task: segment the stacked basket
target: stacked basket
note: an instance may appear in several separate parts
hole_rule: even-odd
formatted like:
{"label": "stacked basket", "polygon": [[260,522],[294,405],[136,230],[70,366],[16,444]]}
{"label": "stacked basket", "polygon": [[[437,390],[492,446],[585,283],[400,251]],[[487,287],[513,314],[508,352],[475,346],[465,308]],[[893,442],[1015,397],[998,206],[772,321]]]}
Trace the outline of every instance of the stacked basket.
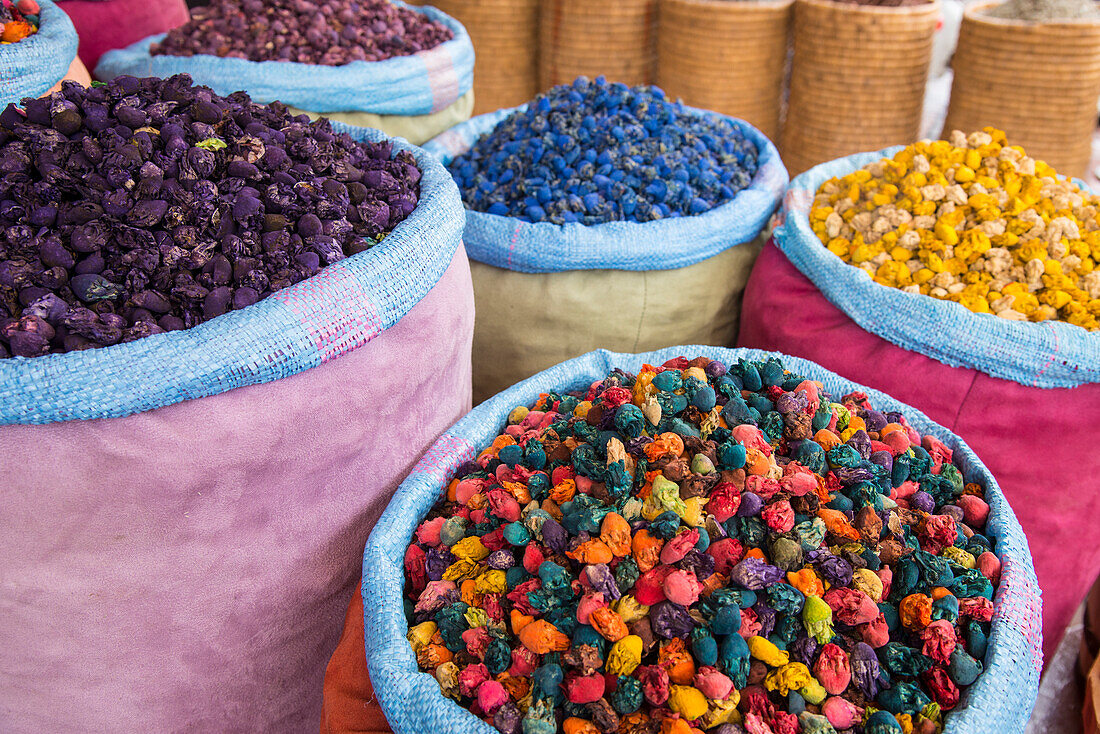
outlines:
{"label": "stacked basket", "polygon": [[681,97],[686,103],[746,120],[772,139],[778,137],[788,35],[793,0],[762,0],[758,2],[729,2],[725,0],[661,0],[659,17],[657,84],[672,97]]}
{"label": "stacked basket", "polygon": [[656,32],[657,0],[545,0],[542,4],[542,15],[540,27],[540,60],[539,89],[544,90],[558,84],[569,83],[579,76],[605,76],[610,80],[634,86],[653,82],[656,63]]}
{"label": "stacked basket", "polygon": [[432,0],[431,4],[460,21],[468,31],[476,50],[474,73],[475,115],[521,104],[537,93],[539,6],[538,0]]}
{"label": "stacked basket", "polygon": [[962,23],[958,48],[953,63],[955,75],[945,130],[977,130],[990,125],[1005,131],[1010,142],[1025,147],[1030,153],[1068,175],[1084,175],[1092,155],[1092,137],[1097,117],[1096,101],[1100,93],[1100,21],[1074,21],[1037,23],[991,17],[987,12],[992,4],[985,3],[968,9]]}
{"label": "stacked basket", "polygon": [[868,6],[824,0],[796,0],[794,15],[794,53],[788,110],[782,136],[781,153],[793,176],[827,160],[889,145],[913,142],[919,135],[925,89],[939,9],[938,1],[903,7]]}

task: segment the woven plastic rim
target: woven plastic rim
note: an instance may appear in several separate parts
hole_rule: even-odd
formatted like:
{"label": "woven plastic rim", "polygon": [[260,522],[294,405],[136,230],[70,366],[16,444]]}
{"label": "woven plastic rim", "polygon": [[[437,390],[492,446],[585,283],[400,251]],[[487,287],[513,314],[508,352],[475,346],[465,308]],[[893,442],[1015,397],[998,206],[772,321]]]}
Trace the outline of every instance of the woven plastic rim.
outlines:
{"label": "woven plastic rim", "polygon": [[645,354],[629,355],[600,350],[560,364],[523,381],[480,405],[444,434],[432,447],[399,488],[367,541],[363,561],[365,655],[374,691],[395,734],[468,734],[495,734],[495,730],[443,695],[434,677],[418,670],[416,659],[405,637],[408,630],[402,603],[404,554],[416,527],[438,499],[457,468],[494,440],[515,405],[532,405],[542,391],[584,389],[616,367],[637,373],[643,364],[661,364],[675,356],[703,356],[729,363],[741,358],[756,360],[778,355],[788,369],[821,382],[834,399],[856,390],[866,393],[878,410],[903,412],[916,430],[935,436],[955,451],[967,480],[985,484],[991,510],[987,533],[997,539],[997,551],[1002,561],[1002,579],[994,598],[994,617],[983,674],[947,716],[946,734],[1001,734],[1023,730],[1034,705],[1042,663],[1041,600],[1028,544],[1016,517],[993,476],[964,441],[917,410],[879,392],[842,378],[807,360],[759,350],[680,345]]}
{"label": "woven plastic rim", "polygon": [[[376,247],[328,266],[316,275],[244,309],[231,312],[187,330],[169,332],[103,348],[31,358],[16,357],[0,360],[0,424],[39,424],[70,420],[120,417],[245,386],[273,381],[309,369],[365,344],[401,318],[427,294],[448,267],[461,239],[464,212],[454,180],[434,157],[400,139],[393,139],[394,151],[411,150],[422,172],[420,201],[413,213]],[[382,141],[388,138],[377,130],[332,123],[334,129],[362,141]]]}
{"label": "woven plastic rim", "polygon": [[78,38],[71,20],[63,10],[50,0],[40,0],[39,29],[35,34],[17,43],[0,45],[0,89],[3,93],[2,105],[19,102],[26,97],[39,97],[64,78],[77,53]]}
{"label": "woven plastic rim", "polygon": [[[754,240],[774,212],[790,178],[775,146],[765,135],[744,120],[685,106],[685,111],[702,116],[719,117],[733,122],[757,149],[758,170],[750,185],[741,191],[732,200],[701,215],[646,222],[612,222],[591,226],[580,224],[527,223],[511,217],[468,211],[465,242],[470,259],[519,272],[542,273],[576,270],[607,269],[640,271],[674,269],[699,263],[735,245]],[[511,113],[527,109],[527,104],[471,118],[428,142],[424,147],[448,165]]]}
{"label": "woven plastic rim", "polygon": [[877,152],[861,153],[817,166],[796,177],[789,187],[776,220],[774,241],[789,259],[833,303],[861,327],[902,348],[929,356],[949,366],[968,368],[1028,386],[1057,389],[1100,381],[1100,332],[1091,332],[1066,322],[1050,321],[1041,323],[1013,322],[992,315],[975,313],[957,303],[909,293],[875,283],[865,271],[847,264],[827,249],[810,227],[809,214],[817,189],[828,179],[845,175],[879,159],[895,155],[903,146],[893,146]]}
{"label": "woven plastic rim", "polygon": [[[340,66],[330,66],[274,61],[259,62],[200,54],[188,57],[150,55],[150,47],[168,34],[151,35],[125,48],[106,52],[96,67],[96,78],[110,77],[119,73],[163,77],[181,73],[192,74],[196,82],[209,86],[221,96],[243,89],[258,102],[278,101],[297,108],[320,113],[329,112],[366,111],[383,115],[420,115],[433,113],[448,107],[471,90],[473,82],[474,49],[470,37],[460,22],[434,7],[415,7],[399,0],[392,0],[398,5],[423,14],[451,29],[455,38],[429,50],[376,62],[356,61]],[[216,64],[218,72],[210,78],[200,78],[203,65]],[[438,88],[425,82],[439,74],[448,79]],[[326,109],[316,109],[319,99],[331,100]],[[121,64],[126,72],[116,71]]]}

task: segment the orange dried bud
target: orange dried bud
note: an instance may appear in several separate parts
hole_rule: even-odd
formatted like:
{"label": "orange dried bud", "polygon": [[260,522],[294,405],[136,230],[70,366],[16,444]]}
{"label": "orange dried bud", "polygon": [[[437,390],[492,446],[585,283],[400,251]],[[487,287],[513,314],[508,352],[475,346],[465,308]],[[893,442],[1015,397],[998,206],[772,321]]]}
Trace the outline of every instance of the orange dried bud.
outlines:
{"label": "orange dried bud", "polygon": [[517,701],[525,697],[530,690],[531,684],[529,678],[511,676],[507,673],[501,673],[494,679],[498,682],[501,683],[512,699]]}
{"label": "orange dried bud", "polygon": [[614,555],[609,547],[601,539],[597,538],[583,543],[576,548],[566,553],[567,556],[583,564],[605,564],[609,563],[613,560]]}
{"label": "orange dried bud", "polygon": [[692,657],[685,648],[684,641],[677,637],[663,645],[659,651],[658,664],[666,670],[672,683],[680,685],[692,685],[696,671],[694,661]]}
{"label": "orange dried bud", "polygon": [[601,607],[590,614],[589,623],[598,633],[610,642],[617,642],[628,635],[629,631],[621,616],[608,607]]}
{"label": "orange dried bud", "polygon": [[562,652],[568,649],[571,643],[570,638],[557,629],[554,625],[544,620],[536,620],[523,627],[518,633],[519,641],[531,651],[541,655],[554,651]]}
{"label": "orange dried bud", "polygon": [[610,513],[602,520],[600,537],[616,557],[624,557],[631,554],[632,546],[631,528],[628,522],[621,516],[616,513]]}
{"label": "orange dried bud", "polygon": [[513,633],[518,635],[519,631],[535,620],[533,616],[526,615],[515,609],[510,610],[510,622]]}
{"label": "orange dried bud", "polygon": [[600,734],[599,729],[590,721],[576,717],[569,717],[563,723],[563,730],[565,734]]}
{"label": "orange dried bud", "polygon": [[827,429],[821,429],[815,433],[813,440],[819,444],[826,452],[841,444],[841,440],[838,435]]}
{"label": "orange dried bud", "polygon": [[563,480],[551,489],[549,495],[550,499],[559,505],[571,501],[575,495],[576,491],[576,487],[575,480],[568,478]]}
{"label": "orange dried bud", "polygon": [[446,662],[450,662],[453,656],[450,650],[443,645],[437,644],[430,644],[421,648],[417,655],[418,664],[423,670],[434,669]]}
{"label": "orange dried bud", "polygon": [[810,566],[799,571],[787,573],[788,583],[800,591],[806,596],[813,596],[822,597],[825,592],[824,585],[814,570]]}
{"label": "orange dried bud", "polygon": [[694,729],[683,719],[678,716],[664,718],[661,722],[661,734],[692,734],[698,730]]}
{"label": "orange dried bud", "polygon": [[644,527],[636,533],[632,540],[632,554],[640,570],[643,574],[660,564],[660,554],[664,541],[654,537]]}
{"label": "orange dried bud", "polygon": [[760,450],[753,448],[748,448],[746,454],[746,463],[744,468],[748,474],[762,476],[767,474],[771,467],[771,464],[767,456]]}
{"label": "orange dried bud", "polygon": [[0,34],[0,40],[7,43],[12,43],[20,41],[34,33],[34,27],[28,23],[23,21],[13,21],[4,25],[2,34]]}
{"label": "orange dried bud", "polygon": [[904,597],[899,606],[899,615],[901,623],[907,628],[913,630],[919,630],[928,626],[931,622],[932,600],[929,596],[917,593]]}
{"label": "orange dried bud", "polygon": [[824,522],[828,531],[833,533],[841,537],[857,542],[860,540],[860,534],[849,522],[846,517],[841,511],[824,508],[819,508],[817,514]]}
{"label": "orange dried bud", "polygon": [[483,595],[476,593],[476,581],[473,579],[467,579],[461,582],[460,589],[460,597],[463,602],[471,606],[479,606]]}
{"label": "orange dried bud", "polygon": [[654,441],[646,445],[644,449],[645,454],[649,460],[653,461],[663,456],[670,455],[677,457],[683,455],[685,448],[682,440],[678,434],[667,432],[657,436]]}
{"label": "orange dried bud", "polygon": [[506,490],[522,505],[526,505],[531,502],[532,498],[526,485],[520,482],[502,482],[501,486]]}

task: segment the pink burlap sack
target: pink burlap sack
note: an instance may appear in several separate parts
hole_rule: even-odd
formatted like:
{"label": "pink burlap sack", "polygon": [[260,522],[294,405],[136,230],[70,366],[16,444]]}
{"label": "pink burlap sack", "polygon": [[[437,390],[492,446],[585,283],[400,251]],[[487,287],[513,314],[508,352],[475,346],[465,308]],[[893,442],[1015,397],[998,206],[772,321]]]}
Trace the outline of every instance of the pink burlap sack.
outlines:
{"label": "pink burlap sack", "polygon": [[8,734],[55,732],[316,732],[325,666],[340,637],[345,608],[360,573],[363,542],[397,486],[436,438],[470,409],[473,300],[468,263],[461,245],[443,277],[399,322],[352,352],[295,375],[120,418],[0,427],[0,453],[5,467],[0,506],[0,640],[0,730]]}
{"label": "pink burlap sack", "polygon": [[779,351],[809,359],[850,379],[877,388],[917,408],[963,438],[993,472],[1021,521],[1032,551],[1043,600],[1044,653],[1049,661],[1071,618],[1100,570],[1100,434],[1095,424],[1100,414],[1100,384],[1092,383],[1073,388],[1043,389],[992,377],[977,370],[954,367],[897,346],[861,328],[831,302],[771,243],[767,244],[759,258],[746,288],[738,345]]}
{"label": "pink burlap sack", "polygon": [[190,16],[185,0],[59,0],[57,4],[70,16],[79,37],[79,56],[89,70],[94,70],[101,55],[110,50],[124,47],[149,36],[166,32],[187,22]]}

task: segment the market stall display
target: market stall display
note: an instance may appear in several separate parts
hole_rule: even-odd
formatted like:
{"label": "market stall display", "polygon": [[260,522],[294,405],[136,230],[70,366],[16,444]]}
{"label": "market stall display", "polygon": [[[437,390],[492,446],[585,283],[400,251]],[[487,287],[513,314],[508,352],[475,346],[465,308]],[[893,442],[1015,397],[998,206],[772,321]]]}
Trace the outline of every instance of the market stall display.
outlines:
{"label": "market stall display", "polygon": [[260,102],[280,101],[299,111],[361,127],[373,127],[420,144],[469,117],[473,107],[473,46],[461,24],[433,7],[411,8],[385,0],[329,0],[321,3],[308,0],[220,0],[212,5],[196,9],[190,22],[166,35],[150,36],[128,47],[106,53],[95,69],[96,78],[107,80],[122,75],[166,77],[183,72],[225,96],[241,89]]}
{"label": "market stall display", "polygon": [[[1100,301],[1096,299],[1093,249],[1098,230],[1092,196],[1056,180],[1049,169],[1003,143],[1002,135],[994,131],[845,158],[814,168],[791,183],[771,246],[765,248],[747,287],[739,344],[796,353],[904,399],[951,428],[981,454],[1015,508],[1030,541],[1044,602],[1043,637],[1047,656],[1055,650],[1072,615],[1100,569],[1100,547],[1087,541],[1100,501],[1100,456],[1091,448],[1096,438],[1090,429],[1067,430],[1078,418],[1100,412],[1100,334],[1088,330]],[[832,235],[838,220],[824,207],[844,180],[849,184],[838,217],[862,230],[846,249]],[[894,202],[893,213],[876,210]]]}
{"label": "market stall display", "polygon": [[653,348],[667,344],[675,328],[697,341],[728,345],[734,337],[740,294],[758,249],[754,243],[788,180],[773,144],[746,123],[672,104],[657,90],[583,79],[557,88],[524,107],[476,118],[446,133],[426,146],[449,166],[464,193],[468,219],[464,239],[471,258],[478,304],[474,354],[475,403],[554,363],[606,344],[619,348]]}
{"label": "market stall display", "polygon": [[788,105],[780,141],[782,156],[792,174],[800,173],[818,164],[842,156],[915,140],[919,132],[939,5],[937,1],[896,4],[864,4],[831,0],[794,0],[793,55]]}
{"label": "market stall display", "polygon": [[1020,729],[1029,714],[1037,686],[1039,598],[1024,536],[995,480],[964,442],[911,408],[801,360],[753,350],[679,347],[637,356],[599,352],[559,365],[485,402],[447,433],[404,483],[366,545],[363,588],[366,659],[375,691],[394,731],[564,732],[641,731],[823,731],[864,721],[877,732],[935,731],[931,716],[954,733]]}
{"label": "market stall display", "polygon": [[633,86],[653,83],[656,65],[657,19],[658,0],[543,0],[540,7],[539,58],[539,90],[546,90],[553,86],[572,82],[576,77],[605,75],[613,81]]}
{"label": "market stall display", "polygon": [[1012,141],[1066,175],[1084,176],[1092,156],[1092,140],[1097,124],[1097,100],[1100,95],[1100,13],[1091,2],[1024,3],[1018,0],[1002,4],[982,3],[969,7],[964,15],[953,65],[955,72],[945,130],[977,130],[989,125],[1004,130]]}
{"label": "market stall display", "polygon": [[[63,281],[70,271],[58,258],[106,261],[92,286],[74,276],[55,295],[97,296],[74,312],[99,319],[99,336],[146,311],[163,319],[180,310],[185,327],[93,349],[0,360],[0,452],[5,458],[3,521],[4,592],[0,597],[0,700],[5,732],[80,731],[303,731],[316,728],[325,661],[339,638],[340,616],[358,572],[363,540],[398,482],[438,435],[469,408],[473,302],[467,262],[461,244],[463,212],[453,180],[430,155],[378,132],[289,117],[278,107],[251,106],[243,93],[224,99],[182,79],[121,79],[85,91],[69,84],[44,107],[28,104],[26,120],[4,128],[0,159],[11,164],[33,154],[34,191],[58,194],[56,213],[9,198],[23,183],[14,171],[3,176],[6,262],[0,280],[4,304],[37,296],[45,276]],[[335,211],[362,186],[391,187],[396,162],[406,179],[417,172],[415,208],[364,250],[339,258],[321,233],[303,237],[308,249],[326,243],[319,273],[307,251],[291,257],[279,216],[300,233],[348,222]],[[218,316],[202,283],[230,278],[233,300],[268,275],[273,262],[304,262],[311,277]],[[188,222],[167,229],[134,221],[136,215],[217,220],[221,239]],[[133,267],[122,283],[104,277],[116,260],[126,266],[159,262],[141,291],[142,270]],[[39,330],[51,327],[45,295],[28,306]],[[273,181],[258,200],[246,186],[274,168]],[[83,248],[104,231],[125,250]],[[253,259],[249,268],[224,268],[236,247]],[[173,286],[154,309],[161,272],[172,274]],[[355,202],[360,214],[380,212],[376,197]],[[150,192],[157,186],[173,203],[162,213]],[[35,218],[31,240],[13,218]],[[336,155],[345,144],[377,158]],[[186,127],[165,120],[176,113],[193,118]],[[51,149],[25,143],[36,138],[59,143]],[[147,197],[135,203],[116,192],[133,191]],[[279,135],[266,126],[281,115]],[[99,199],[103,182],[118,186]],[[40,331],[18,337],[24,346]]]}
{"label": "market stall display", "polygon": [[62,9],[50,0],[24,0],[23,11],[6,9],[7,15],[0,18],[3,23],[0,46],[0,68],[5,69],[0,82],[0,105],[18,102],[26,97],[39,97],[58,87],[66,77],[80,81],[88,76],[77,58],[77,38],[72,22]]}
{"label": "market stall display", "polygon": [[674,98],[681,98],[687,104],[746,120],[772,140],[778,139],[793,0],[662,0],[659,4],[657,85]]}

